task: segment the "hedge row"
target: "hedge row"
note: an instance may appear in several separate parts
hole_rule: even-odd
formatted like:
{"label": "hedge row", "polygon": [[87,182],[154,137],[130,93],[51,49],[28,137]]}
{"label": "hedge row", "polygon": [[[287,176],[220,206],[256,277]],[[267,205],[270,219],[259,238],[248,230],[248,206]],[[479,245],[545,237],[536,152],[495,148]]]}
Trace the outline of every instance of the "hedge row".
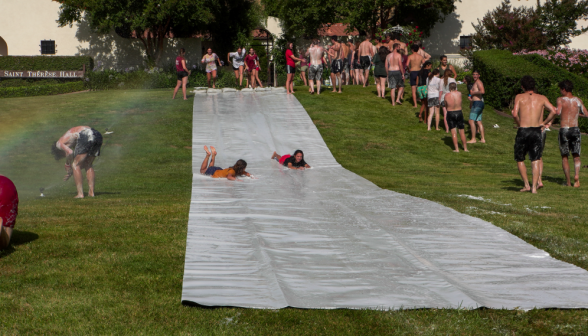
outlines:
{"label": "hedge row", "polygon": [[[177,83],[177,76],[176,72],[156,70],[144,71],[146,70],[138,70],[129,72],[110,70],[96,71],[87,73],[88,83],[88,88],[92,90],[134,89],[174,88]],[[217,73],[216,88],[232,87],[236,87],[235,75],[232,71],[221,68]],[[200,70],[193,70],[188,79],[188,88],[199,87],[207,87],[207,78],[205,72]]]}
{"label": "hedge row", "polygon": [[57,84],[49,84],[33,86],[12,87],[8,87],[0,88],[0,98],[21,97],[33,96],[50,95],[67,93],[81,91],[86,90],[85,82],[81,81],[72,82]]}
{"label": "hedge row", "polygon": [[[554,105],[560,94],[558,84],[565,79],[571,80],[574,84],[574,94],[588,101],[588,80],[580,76],[571,73],[557,66],[537,55],[514,56],[511,52],[503,50],[486,50],[473,53],[474,69],[478,70],[484,83],[486,93],[483,97],[487,103],[497,108],[511,107],[516,95],[522,92],[520,80],[524,75],[530,75],[535,79],[538,93],[545,95]],[[580,118],[579,123],[583,132],[588,132],[588,120]]]}
{"label": "hedge row", "polygon": [[46,70],[55,71],[70,70],[81,71],[84,65],[86,66],[86,70],[92,70],[94,66],[94,63],[92,58],[88,56],[2,56],[0,59],[0,70]]}

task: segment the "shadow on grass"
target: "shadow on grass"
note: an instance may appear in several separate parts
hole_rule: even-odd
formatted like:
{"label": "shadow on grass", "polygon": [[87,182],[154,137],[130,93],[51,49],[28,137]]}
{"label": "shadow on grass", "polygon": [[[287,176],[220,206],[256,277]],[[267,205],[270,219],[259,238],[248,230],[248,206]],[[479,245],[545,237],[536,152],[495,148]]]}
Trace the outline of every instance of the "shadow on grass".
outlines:
{"label": "shadow on grass", "polygon": [[505,190],[514,191],[520,191],[524,186],[522,179],[514,179],[510,180],[502,181],[502,183],[512,185],[510,186],[502,187],[501,189]]}
{"label": "shadow on grass", "polygon": [[0,259],[9,255],[16,251],[14,247],[28,243],[38,239],[40,237],[36,233],[25,231],[13,230],[12,236],[10,241],[10,245],[5,249],[0,252]]}
{"label": "shadow on grass", "polygon": [[441,138],[447,147],[448,146],[452,151],[454,150],[454,146],[452,137],[450,136],[443,136],[445,137]]}
{"label": "shadow on grass", "polygon": [[566,185],[566,181],[564,178],[560,177],[542,176],[542,180],[558,184],[559,185]]}

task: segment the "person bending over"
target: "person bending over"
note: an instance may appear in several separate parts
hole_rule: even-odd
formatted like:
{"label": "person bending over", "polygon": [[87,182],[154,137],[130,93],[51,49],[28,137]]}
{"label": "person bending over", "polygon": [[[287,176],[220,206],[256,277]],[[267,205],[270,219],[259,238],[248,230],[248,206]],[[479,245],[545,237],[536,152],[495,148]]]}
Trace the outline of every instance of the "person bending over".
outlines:
{"label": "person bending over", "polygon": [[18,206],[19,200],[16,188],[12,181],[8,178],[0,174],[0,250],[2,250],[9,245],[18,212]]}
{"label": "person bending over", "polygon": [[[519,191],[523,192],[530,191],[535,194],[537,190],[540,168],[540,160],[542,156],[543,145],[541,132],[547,122],[548,123],[556,116],[556,109],[545,96],[535,93],[535,80],[530,76],[524,76],[521,80],[521,82],[524,93],[517,95],[512,113],[515,120],[519,126],[515,140],[514,149],[514,157],[517,162],[518,168],[524,184],[524,188]],[[527,152],[532,163],[532,175],[533,177],[532,186],[529,185],[525,163],[524,163]],[[543,121],[543,113],[544,107],[550,111],[549,116]]]}
{"label": "person bending over", "polygon": [[96,130],[88,126],[77,126],[67,131],[57,142],[52,145],[52,152],[56,160],[66,157],[65,167],[66,173],[63,181],[67,181],[73,174],[77,190],[77,194],[74,198],[84,198],[82,178],[82,174],[81,170],[85,169],[89,187],[88,196],[94,198],[94,181],[95,173],[93,167],[93,160],[100,155],[100,151],[103,139],[101,134]]}
{"label": "person bending over", "polygon": [[450,129],[454,146],[454,152],[459,152],[456,129],[459,129],[459,132],[463,147],[465,152],[469,152],[467,146],[464,130],[464,122],[462,110],[462,94],[457,90],[457,86],[456,82],[453,82],[448,85],[449,92],[445,95],[445,107],[447,111],[445,115],[449,130]]}
{"label": "person bending over", "polygon": [[562,96],[557,99],[557,114],[561,115],[560,122],[561,126],[558,137],[561,156],[562,158],[562,166],[566,178],[567,186],[571,186],[570,171],[568,160],[569,153],[571,152],[573,157],[575,170],[574,187],[580,187],[579,174],[581,166],[580,156],[581,152],[581,133],[578,124],[578,117],[581,112],[585,117],[588,116],[588,112],[581,99],[572,95],[573,87],[573,83],[567,79],[559,83],[560,92]]}
{"label": "person bending over", "polygon": [[312,168],[304,161],[304,153],[300,150],[296,150],[293,155],[285,154],[287,155],[278,155],[275,151],[270,159],[274,159],[281,164],[291,169],[303,170],[308,168]]}
{"label": "person bending over", "polygon": [[[207,146],[203,146],[206,153],[206,156],[201,166],[200,173],[209,176],[213,178],[227,178],[228,180],[243,181],[236,178],[243,175],[250,177],[253,177],[249,173],[245,171],[247,165],[246,161],[241,159],[236,162],[234,166],[224,169],[214,166],[217,153],[215,148],[211,146],[210,151],[208,150]],[[210,163],[208,162],[210,157]]]}

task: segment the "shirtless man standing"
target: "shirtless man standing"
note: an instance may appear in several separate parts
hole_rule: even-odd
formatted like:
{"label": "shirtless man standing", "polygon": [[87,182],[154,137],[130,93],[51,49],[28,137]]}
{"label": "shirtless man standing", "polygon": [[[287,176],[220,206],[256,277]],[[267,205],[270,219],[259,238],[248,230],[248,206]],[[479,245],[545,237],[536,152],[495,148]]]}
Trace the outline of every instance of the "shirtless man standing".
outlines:
{"label": "shirtless man standing", "polygon": [[370,41],[370,36],[365,33],[365,39],[359,46],[359,50],[360,62],[364,72],[364,80],[363,87],[367,87],[369,84],[369,73],[371,65],[371,59],[374,55],[374,51],[372,43]]}
{"label": "shirtless man standing", "polygon": [[389,39],[390,40],[388,44],[390,50],[393,50],[393,46],[394,44],[398,44],[401,46],[398,48],[404,50],[405,55],[408,55],[408,49],[405,43],[400,41],[398,38],[400,37],[399,34],[400,33],[393,33],[388,35]]}
{"label": "shirtless man standing", "polygon": [[[352,65],[353,65],[353,54],[355,50],[355,46],[353,42],[352,41],[348,41],[347,44],[348,44],[349,52],[349,57],[348,55],[349,63],[349,69],[350,69],[349,73],[349,77],[351,81],[352,85],[355,82],[354,77],[354,72],[355,72]],[[349,83],[349,81],[347,81],[347,86]]]}
{"label": "shirtless man standing", "polygon": [[459,129],[459,132],[463,147],[465,152],[469,152],[467,148],[467,144],[464,129],[464,122],[462,110],[462,97],[461,93],[457,89],[457,83],[450,83],[449,88],[450,92],[445,95],[445,99],[447,111],[447,117],[446,115],[448,126],[451,131],[453,143],[455,148],[454,152],[459,152],[456,128]]}
{"label": "shirtless man standing", "polygon": [[414,108],[418,108],[417,101],[417,81],[418,75],[425,61],[425,59],[418,53],[419,49],[418,45],[414,44],[411,47],[412,53],[407,60],[410,72],[410,85],[411,85]]}
{"label": "shirtless man standing", "polygon": [[419,47],[418,53],[423,57],[425,62],[431,59],[431,55],[424,51],[423,47],[422,49],[422,44],[423,43],[419,42],[415,44]]}
{"label": "shirtless man standing", "polygon": [[314,85],[315,80],[317,84],[317,94],[320,94],[321,82],[323,70],[323,66],[322,62],[324,51],[323,47],[320,44],[318,39],[314,39],[311,48],[309,48],[308,53],[310,56],[309,79],[311,90],[311,94],[315,94]]}
{"label": "shirtless man standing", "polygon": [[[388,77],[389,85],[391,89],[391,102],[394,107],[396,103],[401,104],[400,100],[403,94],[404,88],[404,68],[402,62],[402,56],[399,52],[400,44],[394,44],[392,48],[393,52],[389,54],[386,58],[385,66],[388,73]],[[395,91],[398,86],[399,89],[398,96],[395,101]]]}
{"label": "shirtless man standing", "polygon": [[333,88],[332,92],[337,92],[336,88],[337,80],[339,85],[339,93],[341,93],[341,74],[343,70],[343,61],[341,57],[341,44],[337,40],[337,36],[331,36],[332,45],[329,49],[329,57],[331,61],[331,80]]}
{"label": "shirtless man standing", "polygon": [[16,188],[13,182],[8,178],[0,174],[0,251],[9,246],[15,223],[18,212],[18,206],[19,200]]}
{"label": "shirtless man standing", "polygon": [[[515,120],[519,126],[515,140],[514,151],[514,156],[517,163],[520,174],[524,183],[524,188],[519,191],[523,192],[530,191],[537,194],[537,189],[539,177],[539,165],[543,149],[541,132],[545,124],[550,122],[556,116],[556,109],[545,96],[534,93],[535,85],[535,80],[530,76],[524,76],[521,80],[521,82],[524,93],[517,95],[512,113]],[[527,152],[532,164],[532,186],[530,186],[527,175],[527,170],[524,162]],[[544,107],[551,112],[549,115],[542,123]]]}
{"label": "shirtless man standing", "polygon": [[341,43],[341,58],[343,62],[343,68],[342,77],[344,77],[344,79],[345,85],[349,85],[350,64],[350,49],[347,43]]}
{"label": "shirtless man standing", "polygon": [[581,112],[585,117],[588,116],[588,112],[581,99],[572,95],[573,87],[573,83],[567,79],[559,83],[560,92],[562,96],[557,99],[557,114],[561,115],[560,120],[561,127],[558,136],[560,151],[562,158],[562,165],[566,179],[567,186],[571,186],[570,171],[568,160],[569,153],[571,152],[574,162],[575,174],[574,181],[575,179],[574,187],[580,187],[579,176],[581,165],[580,155],[581,153],[581,133],[578,124],[578,117]]}
{"label": "shirtless man standing", "polygon": [[478,70],[473,70],[473,76],[474,82],[471,90],[468,99],[472,102],[470,111],[469,122],[471,133],[471,140],[468,141],[468,143],[476,143],[476,124],[480,132],[481,138],[480,143],[486,143],[485,137],[485,133],[484,128],[482,122],[482,115],[484,108],[485,104],[483,98],[484,93],[485,95],[485,90],[483,82],[480,79],[480,74]]}
{"label": "shirtless man standing", "polygon": [[94,181],[95,173],[92,165],[95,158],[100,155],[100,151],[102,144],[102,135],[96,130],[87,126],[80,126],[69,129],[56,143],[52,144],[52,152],[56,160],[66,157],[65,170],[67,172],[63,180],[66,181],[73,175],[77,189],[77,194],[75,198],[84,198],[81,169],[85,169],[89,187],[88,197],[94,197]]}

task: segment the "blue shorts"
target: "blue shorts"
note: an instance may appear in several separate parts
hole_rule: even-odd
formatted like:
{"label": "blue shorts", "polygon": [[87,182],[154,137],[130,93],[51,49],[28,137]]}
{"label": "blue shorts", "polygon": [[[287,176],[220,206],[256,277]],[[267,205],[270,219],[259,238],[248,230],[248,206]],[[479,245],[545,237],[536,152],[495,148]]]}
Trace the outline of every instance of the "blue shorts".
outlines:
{"label": "blue shorts", "polygon": [[218,170],[222,170],[222,168],[214,166],[211,166],[210,168],[209,166],[205,173],[205,175],[207,175],[211,176]]}
{"label": "blue shorts", "polygon": [[471,108],[469,116],[469,120],[478,121],[482,121],[482,115],[484,108],[484,102],[482,101],[474,101]]}

